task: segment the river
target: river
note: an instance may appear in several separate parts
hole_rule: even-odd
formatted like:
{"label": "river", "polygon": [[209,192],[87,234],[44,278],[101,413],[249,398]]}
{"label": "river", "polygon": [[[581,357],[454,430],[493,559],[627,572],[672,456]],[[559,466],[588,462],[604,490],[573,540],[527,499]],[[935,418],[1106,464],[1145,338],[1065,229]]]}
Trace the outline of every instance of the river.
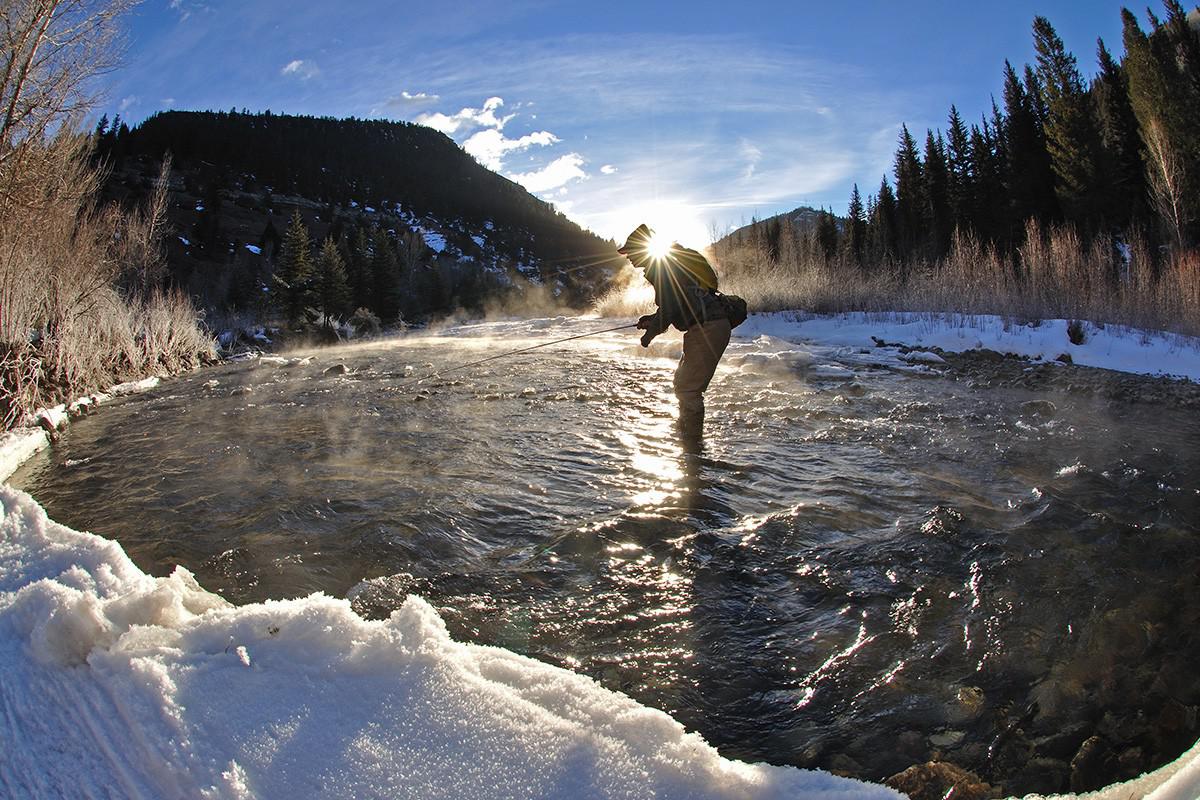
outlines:
{"label": "river", "polygon": [[1194,413],[1152,404],[1112,404],[1091,396],[981,387],[942,367],[904,365],[891,350],[822,348],[769,338],[735,339],[708,394],[709,417],[702,447],[683,444],[675,434],[670,384],[679,338],[664,337],[645,352],[631,330],[582,339],[419,380],[437,370],[612,324],[609,320],[559,319],[462,325],[446,331],[210,368],[110,404],[72,425],[55,446],[27,463],[11,482],[32,493],[59,522],[116,539],[144,571],[161,575],[182,563],[207,587],[239,603],[322,592],[349,598],[364,616],[385,616],[413,592],[438,606],[456,639],[500,646],[582,673],[672,715],[733,758],[827,769],[875,781],[931,758],[952,761],[1013,794],[1091,788],[1169,762],[1196,740],[1200,641],[1200,424]]}

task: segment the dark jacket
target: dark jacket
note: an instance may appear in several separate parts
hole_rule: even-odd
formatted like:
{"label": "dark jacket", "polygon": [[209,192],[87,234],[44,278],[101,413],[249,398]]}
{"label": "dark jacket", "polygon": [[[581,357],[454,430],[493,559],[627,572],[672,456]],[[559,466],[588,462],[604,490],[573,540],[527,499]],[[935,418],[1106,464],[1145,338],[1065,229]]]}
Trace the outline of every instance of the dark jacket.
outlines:
{"label": "dark jacket", "polygon": [[715,293],[717,286],[716,275],[708,261],[699,252],[674,244],[666,257],[652,261],[645,269],[645,275],[654,287],[657,310],[654,315],[649,315],[647,331],[656,336],[672,325],[683,332],[694,325],[727,317],[726,311]]}

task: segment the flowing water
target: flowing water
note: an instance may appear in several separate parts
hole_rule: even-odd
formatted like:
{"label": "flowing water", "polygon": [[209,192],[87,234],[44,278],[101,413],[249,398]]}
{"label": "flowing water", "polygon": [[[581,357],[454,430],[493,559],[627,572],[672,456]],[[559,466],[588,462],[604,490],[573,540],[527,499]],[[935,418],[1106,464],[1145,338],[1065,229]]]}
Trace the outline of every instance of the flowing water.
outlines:
{"label": "flowing water", "polygon": [[465,325],[446,332],[311,354],[311,359],[228,364],[164,384],[150,393],[118,401],[73,424],[60,441],[13,477],[62,522],[116,539],[142,568],[159,575],[182,563],[207,587],[238,603],[318,592],[350,597],[361,614],[383,617],[415,592],[439,607],[456,639],[501,646],[575,670],[673,715],[731,757],[829,769],[875,780],[934,757],[958,763],[1014,793],[1082,788],[1163,764],[1196,740],[1200,645],[1200,427],[1194,413],[1011,390],[981,390],[935,368],[907,367],[889,350],[826,350],[764,338],[733,343],[708,394],[709,417],[702,446],[681,443],[674,431],[670,378],[680,345],[667,336],[643,352],[633,332],[613,333],[498,360],[418,383],[433,370],[599,327],[608,320],[561,320]]}

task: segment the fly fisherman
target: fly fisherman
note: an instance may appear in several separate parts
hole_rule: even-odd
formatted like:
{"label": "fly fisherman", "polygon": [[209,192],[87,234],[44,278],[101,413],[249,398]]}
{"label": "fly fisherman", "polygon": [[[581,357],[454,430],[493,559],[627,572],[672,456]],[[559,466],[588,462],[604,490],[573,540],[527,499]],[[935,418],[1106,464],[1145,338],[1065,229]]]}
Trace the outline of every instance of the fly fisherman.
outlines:
{"label": "fly fisherman", "polygon": [[640,344],[647,348],[653,339],[672,325],[684,332],[682,357],[674,374],[674,390],[679,402],[679,431],[685,438],[698,439],[702,431],[704,416],[703,392],[708,388],[718,363],[730,340],[731,323],[725,306],[717,292],[717,277],[710,263],[698,252],[675,243],[659,248],[649,227],[643,223],[633,231],[618,252],[626,256],[636,268],[643,269],[645,277],[654,287],[657,312],[639,318],[637,327],[645,331]]}

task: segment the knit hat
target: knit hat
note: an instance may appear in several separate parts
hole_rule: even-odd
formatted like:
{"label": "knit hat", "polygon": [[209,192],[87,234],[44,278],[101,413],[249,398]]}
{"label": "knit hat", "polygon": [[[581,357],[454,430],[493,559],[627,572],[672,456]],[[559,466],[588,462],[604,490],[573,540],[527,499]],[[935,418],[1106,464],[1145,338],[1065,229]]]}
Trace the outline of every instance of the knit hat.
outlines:
{"label": "knit hat", "polygon": [[652,230],[644,223],[638,226],[628,237],[624,245],[618,248],[617,251],[625,256],[634,250],[645,250],[653,234]]}

